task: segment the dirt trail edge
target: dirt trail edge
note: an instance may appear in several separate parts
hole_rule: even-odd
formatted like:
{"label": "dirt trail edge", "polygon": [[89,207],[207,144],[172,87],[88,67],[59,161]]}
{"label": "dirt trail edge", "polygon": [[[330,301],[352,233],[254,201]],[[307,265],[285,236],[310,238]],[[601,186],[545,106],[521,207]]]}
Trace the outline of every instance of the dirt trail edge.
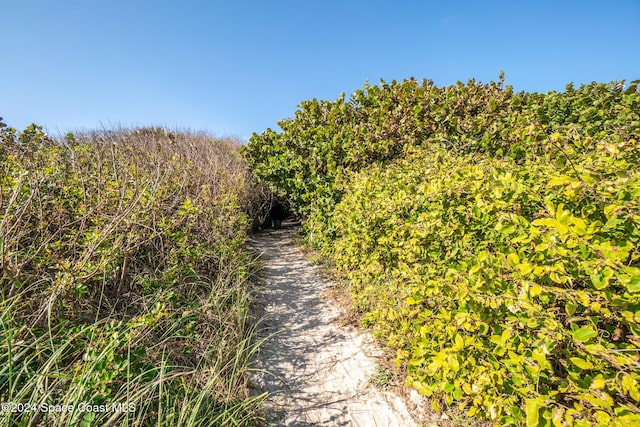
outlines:
{"label": "dirt trail edge", "polygon": [[374,388],[369,381],[375,375],[379,352],[375,347],[371,337],[352,328],[338,325],[335,321],[341,315],[340,308],[321,295],[332,285],[330,281],[320,276],[318,269],[307,262],[293,241],[297,230],[293,227],[259,233],[251,238],[249,247],[259,252],[266,266],[265,287],[255,314],[264,318],[259,327],[259,336],[266,339],[257,358],[252,380],[258,390],[271,393],[266,403],[270,421],[277,426],[416,426],[402,398]]}

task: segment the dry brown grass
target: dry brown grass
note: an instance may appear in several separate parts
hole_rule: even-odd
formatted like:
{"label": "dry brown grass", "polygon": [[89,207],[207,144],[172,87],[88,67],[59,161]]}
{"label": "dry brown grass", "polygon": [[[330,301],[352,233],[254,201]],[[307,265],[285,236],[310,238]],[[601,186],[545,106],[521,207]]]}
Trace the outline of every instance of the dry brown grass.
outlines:
{"label": "dry brown grass", "polygon": [[[256,419],[257,400],[248,396],[245,373],[252,348],[247,309],[250,303],[248,276],[252,261],[243,249],[252,214],[261,201],[252,189],[251,178],[236,141],[215,139],[203,133],[167,131],[159,128],[103,130],[68,136],[65,140],[52,140],[34,125],[20,134],[4,129],[0,135],[0,367],[0,401],[42,404],[128,402],[138,405],[134,413],[94,414],[85,420],[90,424],[157,425],[207,425],[211,422],[244,424]],[[88,415],[75,412],[53,415],[45,422],[42,413],[3,414],[0,426],[19,422],[56,425],[76,424]]]}

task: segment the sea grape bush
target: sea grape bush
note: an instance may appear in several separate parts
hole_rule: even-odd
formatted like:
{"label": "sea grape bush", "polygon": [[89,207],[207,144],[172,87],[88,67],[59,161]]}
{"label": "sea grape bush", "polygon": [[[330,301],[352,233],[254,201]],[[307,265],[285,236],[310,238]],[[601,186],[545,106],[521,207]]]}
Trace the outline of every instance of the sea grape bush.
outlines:
{"label": "sea grape bush", "polygon": [[347,100],[343,94],[336,101],[311,100],[302,102],[294,118],[280,121],[281,133],[269,129],[261,134],[254,134],[244,152],[255,174],[277,190],[287,195],[298,212],[311,219],[305,225],[310,242],[319,247],[330,245],[331,212],[344,193],[343,182],[350,180],[350,173],[375,164],[386,164],[404,156],[409,148],[437,145],[459,153],[489,153],[521,160],[525,157],[553,155],[554,161],[563,162],[566,157],[559,146],[550,140],[549,135],[559,132],[568,138],[585,137],[577,151],[593,149],[594,141],[606,134],[615,139],[637,132],[637,81],[625,89],[621,83],[584,85],[575,90],[570,84],[564,93],[514,93],[501,77],[498,83],[482,84],[473,80],[442,88],[427,80],[420,83],[414,79],[375,86],[367,84]]}
{"label": "sea grape bush", "polygon": [[515,93],[501,82],[482,85],[472,81],[443,88],[411,80],[358,90],[347,103],[343,96],[334,102],[310,101],[302,104],[294,119],[281,123],[283,132],[254,135],[246,152],[257,174],[295,200],[306,219],[307,239],[330,257],[350,284],[354,307],[385,343],[396,350],[398,365],[405,371],[408,383],[433,399],[433,406],[453,405],[500,425],[634,425],[640,422],[640,97],[636,82],[588,85],[545,94]]}
{"label": "sea grape bush", "polygon": [[252,260],[243,249],[250,219],[245,212],[251,212],[250,175],[237,143],[188,132],[169,132],[163,129],[111,130],[68,135],[62,139],[49,138],[39,126],[31,125],[21,132],[3,125],[0,132],[0,401],[35,405],[133,404],[135,412],[2,412],[0,425],[247,425],[257,421],[258,399],[249,396],[245,374],[252,347],[247,311],[250,302],[248,281]]}
{"label": "sea grape bush", "polygon": [[[375,325],[377,333],[397,350],[397,362],[407,367],[408,381],[426,395],[441,395],[447,404],[457,401],[472,414],[479,409],[501,424],[515,424],[526,420],[537,425],[538,409],[559,426],[581,420],[602,423],[617,418],[621,424],[637,421],[638,370],[640,270],[638,266],[640,235],[640,176],[636,170],[623,178],[592,180],[589,184],[569,178],[552,167],[526,162],[521,165],[477,155],[464,157],[441,152],[419,152],[383,171],[379,167],[359,174],[352,190],[337,207],[334,220],[338,229],[333,258],[351,281],[356,307],[365,313],[364,321]],[[576,168],[594,174],[593,162]]]}

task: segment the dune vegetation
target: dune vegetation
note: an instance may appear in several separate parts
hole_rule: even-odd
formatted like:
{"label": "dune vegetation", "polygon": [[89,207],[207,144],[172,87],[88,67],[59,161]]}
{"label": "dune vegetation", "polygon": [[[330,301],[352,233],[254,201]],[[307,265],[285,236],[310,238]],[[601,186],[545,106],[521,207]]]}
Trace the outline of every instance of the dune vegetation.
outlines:
{"label": "dune vegetation", "polygon": [[370,85],[333,101],[304,100],[293,118],[280,121],[281,130],[254,134],[247,146],[203,134],[154,128],[101,130],[52,138],[34,124],[19,132],[0,122],[0,425],[85,425],[160,426],[259,425],[264,422],[263,395],[251,394],[247,372],[258,345],[249,311],[257,263],[245,246],[248,233],[267,217],[266,208],[277,195],[301,217],[306,242],[321,252],[349,287],[354,312],[395,355],[396,366],[408,385],[429,397],[435,410],[454,408],[474,420],[487,420],[496,425],[551,426],[640,425],[640,82],[595,83],[544,94],[514,91],[501,80],[485,84],[473,80],[445,87],[414,79]]}
{"label": "dune vegetation", "polygon": [[553,426],[640,425],[640,93],[637,82],[595,83],[544,94],[514,91],[501,80],[487,84],[473,81],[440,88],[430,81],[409,80],[365,86],[346,99],[344,94],[334,101],[309,100],[301,103],[293,118],[280,121],[281,130],[254,134],[244,152],[255,175],[291,200],[292,205],[302,216],[306,240],[333,262],[342,278],[349,283],[354,308],[382,342],[395,351],[397,365],[409,384],[431,399],[436,410],[452,406],[474,417],[502,425]]}
{"label": "dune vegetation", "polygon": [[245,239],[260,200],[251,186],[251,176],[237,143],[191,132],[171,132],[158,128],[102,130],[51,138],[34,124],[20,133],[2,123],[0,133],[0,376],[1,425],[95,426],[254,425],[260,420],[261,396],[250,396],[247,381],[248,361],[255,349],[254,328],[249,320],[250,280],[256,260],[244,249]]}

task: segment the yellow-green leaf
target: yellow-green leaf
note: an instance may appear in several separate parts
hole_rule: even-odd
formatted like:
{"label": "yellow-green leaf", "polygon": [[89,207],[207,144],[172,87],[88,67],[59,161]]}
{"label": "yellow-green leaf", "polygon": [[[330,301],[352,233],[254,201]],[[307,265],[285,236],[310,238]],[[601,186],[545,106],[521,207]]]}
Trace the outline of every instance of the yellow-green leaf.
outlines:
{"label": "yellow-green leaf", "polygon": [[538,427],[539,419],[539,409],[545,405],[540,400],[536,399],[527,399],[526,404],[526,421],[527,427]]}
{"label": "yellow-green leaf", "polygon": [[565,302],[565,312],[570,316],[571,316],[575,313],[577,308],[576,304],[575,304],[571,302],[567,302],[566,304]]}
{"label": "yellow-green leaf", "polygon": [[574,357],[570,358],[570,360],[573,364],[581,369],[586,370],[595,368],[594,367],[594,365],[590,362],[584,359],[576,357]]}
{"label": "yellow-green leaf", "polygon": [[611,219],[613,217],[617,216],[616,214],[617,209],[621,207],[620,206],[614,205],[609,205],[604,208],[604,212],[607,219]]}
{"label": "yellow-green leaf", "polygon": [[593,380],[590,386],[591,389],[599,389],[605,386],[606,382],[602,374],[598,374]]}
{"label": "yellow-green leaf", "polygon": [[516,266],[520,271],[520,272],[523,276],[526,275],[527,275],[533,271],[533,268],[531,264],[527,262],[522,262],[524,263],[520,263]]}
{"label": "yellow-green leaf", "polygon": [[597,336],[597,332],[590,326],[585,326],[573,332],[570,332],[574,339],[583,343],[588,341],[592,338],[596,336]]}

